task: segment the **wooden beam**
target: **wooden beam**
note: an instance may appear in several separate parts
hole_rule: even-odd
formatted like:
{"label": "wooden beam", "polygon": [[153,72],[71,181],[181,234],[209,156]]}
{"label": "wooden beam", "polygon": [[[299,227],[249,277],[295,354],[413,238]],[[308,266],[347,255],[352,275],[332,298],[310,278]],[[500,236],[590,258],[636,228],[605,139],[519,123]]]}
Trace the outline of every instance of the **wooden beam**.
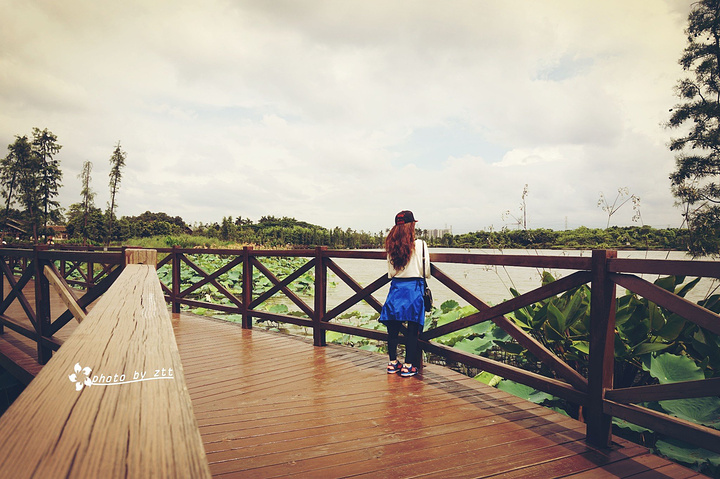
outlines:
{"label": "wooden beam", "polygon": [[[328,268],[331,270],[356,293],[360,293],[363,291],[363,287],[356,281],[335,262],[328,258],[327,263]],[[364,298],[365,302],[378,312],[380,312],[382,308],[382,303],[381,303],[371,295]]]}
{"label": "wooden beam", "polygon": [[462,363],[523,384],[559,397],[579,405],[585,405],[589,399],[587,393],[578,390],[571,385],[556,379],[550,378],[481,356],[469,354],[447,346],[432,342],[421,341],[423,350],[440,355],[448,359]]}
{"label": "wooden beam", "polygon": [[432,339],[461,330],[465,328],[509,313],[567,291],[571,289],[579,286],[591,280],[591,274],[585,271],[575,272],[575,273],[503,302],[488,309],[484,309],[474,315],[464,317],[436,328],[423,334],[424,338],[428,339]]}
{"label": "wooden beam", "polygon": [[603,404],[605,414],[624,419],[630,422],[650,429],[656,432],[673,437],[680,438],[684,441],[694,445],[711,451],[720,453],[720,431],[712,428],[693,423],[653,410],[635,405],[627,405],[605,400]]}
{"label": "wooden beam", "polygon": [[86,315],[86,311],[77,303],[77,299],[71,291],[69,286],[57,275],[54,269],[48,265],[45,265],[44,269],[44,273],[49,282],[54,288],[59,295],[61,299],[78,323],[85,319]]}
{"label": "wooden beam", "polygon": [[611,274],[611,279],[621,286],[640,295],[658,305],[664,307],[690,321],[716,334],[720,334],[720,315],[694,303],[693,302],[675,294],[645,280],[632,275],[618,274]]}
{"label": "wooden beam", "polygon": [[[566,380],[577,389],[583,391],[587,391],[587,380],[580,374],[559,358],[551,351],[537,340],[526,333],[513,321],[500,314],[492,319],[494,323],[505,331],[521,345],[527,349],[555,372],[559,376]],[[484,312],[491,309],[491,307],[468,291],[432,264],[431,268],[433,276],[443,284],[481,312]],[[576,279],[575,275],[570,275]]]}
{"label": "wooden beam", "polygon": [[[0,475],[4,477],[189,477],[210,478],[210,472],[189,395],[170,319],[154,265],[146,264],[128,264],[116,281],[97,303],[71,336],[0,419]],[[150,262],[147,256],[132,256],[133,260]]]}
{"label": "wooden beam", "polygon": [[633,403],[692,398],[716,396],[720,396],[720,377],[715,377],[701,380],[678,382],[674,383],[639,386],[610,390],[605,391],[605,398],[620,403]]}

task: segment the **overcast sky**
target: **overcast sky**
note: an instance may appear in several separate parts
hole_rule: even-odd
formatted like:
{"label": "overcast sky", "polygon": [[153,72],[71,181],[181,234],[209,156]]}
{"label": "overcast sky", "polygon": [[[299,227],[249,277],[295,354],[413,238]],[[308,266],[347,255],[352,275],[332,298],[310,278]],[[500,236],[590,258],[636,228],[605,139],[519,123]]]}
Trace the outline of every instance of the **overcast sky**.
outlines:
{"label": "overcast sky", "polygon": [[[117,203],[119,216],[159,210],[189,222],[220,222],[225,215],[257,220],[264,215],[289,216],[330,228],[337,226],[375,232],[390,226],[397,210],[413,209],[422,229],[452,227],[454,234],[513,225],[505,210],[519,218],[522,191],[525,184],[528,228],[605,227],[609,217],[597,206],[601,191],[612,203],[620,186],[641,198],[642,222],[655,227],[680,227],[682,218],[671,194],[668,176],[674,168],[674,155],[666,149],[669,139],[680,134],[663,127],[676,101],[673,88],[683,73],[677,62],[683,50],[690,0],[478,0],[474,1],[386,0],[247,0],[121,0],[0,0],[0,156],[17,135],[30,135],[33,127],[47,128],[58,136],[64,180],[60,200],[64,207],[81,200],[79,175],[84,160],[93,162],[92,186],[99,208],[108,202],[109,159],[118,140],[128,155]],[[633,225],[630,203],[613,215],[611,225]]]}

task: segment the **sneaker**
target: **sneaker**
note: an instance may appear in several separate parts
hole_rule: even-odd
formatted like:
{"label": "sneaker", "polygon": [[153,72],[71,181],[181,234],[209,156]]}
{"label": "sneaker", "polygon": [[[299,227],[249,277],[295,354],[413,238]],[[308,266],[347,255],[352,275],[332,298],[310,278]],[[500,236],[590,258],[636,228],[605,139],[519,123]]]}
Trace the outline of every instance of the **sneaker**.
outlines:
{"label": "sneaker", "polygon": [[401,371],[401,365],[400,363],[396,361],[397,362],[389,362],[387,368],[387,373],[389,374],[393,374],[397,373]]}
{"label": "sneaker", "polygon": [[400,371],[400,375],[403,377],[410,377],[416,375],[418,371],[416,367],[411,365],[409,367],[407,366],[403,366]]}

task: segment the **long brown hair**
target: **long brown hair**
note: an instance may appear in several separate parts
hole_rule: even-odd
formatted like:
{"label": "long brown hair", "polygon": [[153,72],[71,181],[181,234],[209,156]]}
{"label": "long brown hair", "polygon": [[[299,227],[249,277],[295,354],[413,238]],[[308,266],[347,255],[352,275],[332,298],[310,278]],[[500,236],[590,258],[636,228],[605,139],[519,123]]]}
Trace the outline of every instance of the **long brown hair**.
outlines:
{"label": "long brown hair", "polygon": [[415,248],[415,223],[404,223],[406,224],[395,225],[391,230],[385,240],[385,249],[392,265],[396,271],[403,269],[409,262]]}

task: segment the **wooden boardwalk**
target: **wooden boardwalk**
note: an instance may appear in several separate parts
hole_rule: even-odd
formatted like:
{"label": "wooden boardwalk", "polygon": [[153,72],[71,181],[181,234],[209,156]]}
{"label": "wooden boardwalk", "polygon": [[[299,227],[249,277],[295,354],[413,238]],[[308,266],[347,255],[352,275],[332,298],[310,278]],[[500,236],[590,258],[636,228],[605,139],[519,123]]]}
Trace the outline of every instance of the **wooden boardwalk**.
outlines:
{"label": "wooden boardwalk", "polygon": [[[644,448],[617,438],[613,450],[603,451],[589,447],[584,440],[585,425],[550,410],[515,397],[440,366],[427,365],[420,377],[408,378],[385,374],[385,358],[381,355],[338,345],[315,348],[309,340],[258,330],[243,330],[236,324],[185,314],[173,315],[173,326],[190,395],[212,474],[218,477],[266,478],[277,477],[390,477],[472,477],[683,478],[704,476],[649,453]],[[37,348],[30,340],[7,328],[0,338],[0,356],[31,378],[41,368],[35,361]],[[7,312],[20,323],[28,325],[17,302]],[[66,338],[75,327],[72,322],[57,335]],[[53,312],[62,307],[53,303]]]}
{"label": "wooden boardwalk", "polygon": [[183,314],[172,317],[191,398],[214,477],[382,477],[469,477],[593,477],[674,478],[701,477],[697,473],[653,455],[644,448],[619,439],[612,451],[600,451],[587,446],[584,440],[585,425],[550,410],[515,397],[443,367],[426,364],[421,377],[407,378],[386,374],[384,356],[342,346],[313,347],[310,341],[260,330],[243,330],[237,325]]}

